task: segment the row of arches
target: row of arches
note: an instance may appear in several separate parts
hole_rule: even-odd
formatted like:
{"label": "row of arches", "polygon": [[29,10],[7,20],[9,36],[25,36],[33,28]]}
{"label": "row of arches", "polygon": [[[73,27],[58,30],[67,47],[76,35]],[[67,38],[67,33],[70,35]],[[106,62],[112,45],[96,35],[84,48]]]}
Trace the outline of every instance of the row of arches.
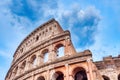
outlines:
{"label": "row of arches", "polygon": [[[81,68],[75,68],[73,72],[73,79],[76,80],[88,80],[87,75],[85,69]],[[60,71],[55,72],[52,76],[52,79],[50,80],[64,80],[64,73]],[[41,76],[36,79],[38,80],[45,80],[45,77],[43,76]]]}
{"label": "row of arches", "polygon": [[41,38],[45,39],[43,38],[48,37],[52,34],[53,34],[53,31],[56,30],[57,26],[57,24],[54,24],[54,25],[47,27],[42,30],[41,29],[38,33],[37,31],[37,34],[32,34],[35,36],[31,37],[28,37],[29,40],[26,41],[18,51],[19,53],[17,54],[20,54],[24,52],[25,51],[24,47],[30,46],[34,43],[38,41],[39,41],[43,40]]}
{"label": "row of arches", "polygon": [[[50,50],[46,48],[44,49],[41,51],[40,50],[41,53],[31,55],[31,56],[19,64],[19,68],[18,70],[18,66],[13,69],[13,71],[14,75],[13,73],[14,77],[17,73],[19,74],[24,73],[26,69],[26,65],[30,67],[27,67],[30,69],[36,67],[38,65],[43,64],[49,61],[49,58],[51,54],[50,55]],[[54,48],[54,50],[53,50],[56,56],[56,58],[58,58],[64,56],[65,52],[64,54],[64,45],[60,43],[61,44],[57,44]]]}
{"label": "row of arches", "polygon": [[[74,79],[75,80],[88,80],[86,70],[84,68],[78,67],[73,70],[73,75],[72,75]],[[63,72],[59,71],[58,71],[54,73],[52,77],[52,80],[64,80],[64,76]],[[109,80],[111,79],[107,76],[105,75],[101,76],[103,77],[103,80]],[[41,76],[36,79],[38,80],[46,80],[44,76]],[[117,80],[120,80],[120,73],[117,78]],[[24,62],[22,65],[22,68],[24,68],[25,64]],[[14,69],[17,70],[19,68],[17,67]],[[18,73],[14,71],[14,74]]]}
{"label": "row of arches", "polygon": [[[44,49],[43,52],[42,50],[40,55],[38,55],[40,57],[39,61],[40,59],[41,63],[49,62],[47,61],[49,60],[51,56],[50,55],[50,51],[48,49]],[[62,44],[58,44],[60,45],[57,45],[53,51],[54,51],[54,56],[55,54],[56,58],[59,58],[65,55],[64,51],[65,53],[64,49],[65,50],[63,45]],[[31,63],[33,67],[37,65],[37,55],[34,54],[35,55],[32,55],[30,59],[30,63]]]}
{"label": "row of arches", "polygon": [[[81,71],[77,71],[74,76],[74,80],[88,80],[87,77],[85,70],[79,70]],[[61,72],[57,72],[53,75],[53,77],[54,75],[53,80],[64,80],[64,74]],[[110,78],[104,75],[102,76],[104,80],[110,80]],[[41,76],[36,79],[38,80],[44,80],[46,79],[42,76]],[[120,73],[118,76],[118,80],[120,80]]]}

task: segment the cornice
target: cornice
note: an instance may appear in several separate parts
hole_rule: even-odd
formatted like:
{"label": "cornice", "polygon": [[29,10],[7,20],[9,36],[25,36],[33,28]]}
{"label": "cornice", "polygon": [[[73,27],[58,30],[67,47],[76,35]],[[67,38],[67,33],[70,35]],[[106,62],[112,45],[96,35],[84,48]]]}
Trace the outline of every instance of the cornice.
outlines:
{"label": "cornice", "polygon": [[[52,66],[52,67],[48,68],[51,69],[53,69],[57,67],[64,66],[66,62],[68,64],[70,64],[68,65],[75,63],[73,64],[80,62],[86,62],[87,58],[91,58],[92,57],[91,53],[88,53],[82,52],[77,54],[66,56],[64,56],[60,58],[55,59],[54,61],[45,63],[37,67],[27,71],[24,73],[16,77],[15,80],[25,75],[33,72],[34,71],[39,70],[37,69],[41,69],[45,70],[42,68],[48,67],[46,66]],[[60,64],[62,65],[57,65]],[[78,60],[78,58],[79,58],[79,59]],[[53,66],[52,65],[55,65]]]}
{"label": "cornice", "polygon": [[[67,31],[64,31],[64,32],[57,35],[49,39],[47,39],[47,40],[42,42],[31,49],[23,54],[24,55],[20,55],[22,56],[20,57],[15,61],[13,62],[8,72],[9,73],[17,64],[18,66],[18,63],[24,60],[29,56],[35,52],[45,47],[55,43],[57,42],[65,39],[65,37],[69,36],[70,38],[70,33],[67,29]],[[43,47],[43,45],[44,45],[44,46]]]}
{"label": "cornice", "polygon": [[28,36],[24,39],[23,40],[17,48],[13,56],[13,58],[16,54],[18,50],[25,41],[35,33],[40,29],[44,28],[44,26],[49,24],[53,22],[59,23],[53,18],[52,19],[44,23],[31,32]]}

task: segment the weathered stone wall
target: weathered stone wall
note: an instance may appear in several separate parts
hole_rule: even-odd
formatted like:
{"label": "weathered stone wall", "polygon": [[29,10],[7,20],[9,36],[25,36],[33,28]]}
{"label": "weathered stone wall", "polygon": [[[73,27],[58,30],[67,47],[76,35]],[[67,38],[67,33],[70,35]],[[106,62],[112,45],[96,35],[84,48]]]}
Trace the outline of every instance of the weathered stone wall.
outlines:
{"label": "weathered stone wall", "polygon": [[[53,19],[43,24],[39,27],[36,29],[25,38],[18,47],[14,55],[13,59],[12,64],[6,76],[5,80],[57,80],[61,79],[68,80],[78,80],[79,77],[79,80],[108,80],[110,79],[103,79],[103,77],[107,77],[111,79],[110,80],[117,80],[120,70],[120,58],[118,57],[115,58],[109,57],[103,59],[105,60],[97,62],[93,62],[92,58],[92,54],[89,49],[82,52],[77,53],[72,44],[71,39],[70,32],[68,31],[64,31],[59,24],[55,19]],[[63,51],[58,50],[63,47]],[[61,55],[58,53],[63,53],[63,55],[62,56],[58,56]]]}
{"label": "weathered stone wall", "polygon": [[[99,70],[101,76],[102,75],[104,77],[109,78],[109,80],[116,80],[120,80],[120,60],[120,56],[116,57],[108,56],[109,57],[105,57],[104,56],[103,61],[101,61],[95,62],[96,65]],[[119,78],[119,79],[118,79],[118,78]]]}

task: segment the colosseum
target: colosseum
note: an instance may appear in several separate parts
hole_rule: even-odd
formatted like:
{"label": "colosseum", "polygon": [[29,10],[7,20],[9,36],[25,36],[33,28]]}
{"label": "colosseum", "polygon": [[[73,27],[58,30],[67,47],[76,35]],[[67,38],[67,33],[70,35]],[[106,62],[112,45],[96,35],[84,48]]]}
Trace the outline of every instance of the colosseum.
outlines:
{"label": "colosseum", "polygon": [[109,57],[104,57],[102,61],[93,62],[91,50],[85,50],[82,52],[76,52],[76,51],[71,41],[71,38],[70,33],[68,30],[64,31],[60,25],[55,19],[52,19],[47,22],[43,24],[36,29],[27,36],[21,43],[16,50],[13,56],[13,60],[10,68],[5,78],[5,80],[120,80],[120,56],[116,57],[108,56]]}

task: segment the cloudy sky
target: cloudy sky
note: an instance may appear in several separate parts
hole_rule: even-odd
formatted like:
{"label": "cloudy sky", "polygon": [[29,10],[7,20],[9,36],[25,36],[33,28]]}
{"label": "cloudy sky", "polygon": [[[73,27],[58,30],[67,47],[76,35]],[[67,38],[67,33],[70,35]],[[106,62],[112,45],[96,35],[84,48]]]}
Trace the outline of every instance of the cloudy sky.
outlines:
{"label": "cloudy sky", "polygon": [[70,30],[73,44],[78,52],[82,51],[86,49],[90,49],[92,51],[93,55],[93,60],[95,61],[102,60],[102,56],[103,57],[111,55],[114,56],[118,56],[120,53],[120,14],[120,1],[118,0],[2,0],[0,3],[0,80],[4,80],[4,78],[10,66],[12,59],[12,57],[17,47],[20,43],[27,35],[41,24],[47,21],[52,18],[55,18],[60,24],[64,30]]}

